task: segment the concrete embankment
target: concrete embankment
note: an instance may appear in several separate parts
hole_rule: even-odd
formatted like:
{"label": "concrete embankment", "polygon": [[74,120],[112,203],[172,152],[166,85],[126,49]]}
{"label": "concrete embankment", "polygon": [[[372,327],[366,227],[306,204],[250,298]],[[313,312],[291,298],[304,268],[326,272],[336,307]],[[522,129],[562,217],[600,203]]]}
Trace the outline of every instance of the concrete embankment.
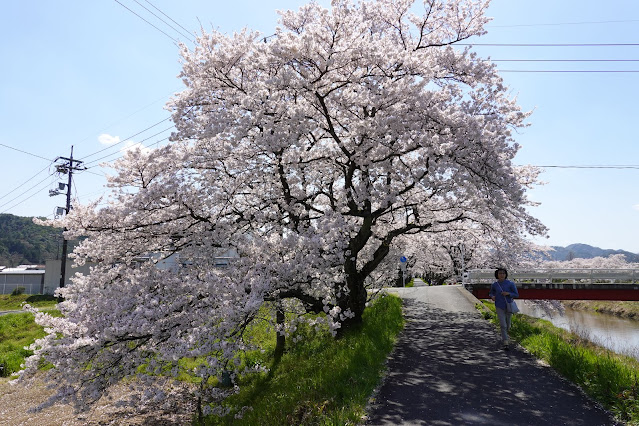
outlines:
{"label": "concrete embankment", "polygon": [[367,424],[378,425],[615,425],[613,416],[583,394],[578,387],[560,377],[551,369],[542,365],[531,355],[517,347],[505,352],[498,343],[498,333],[494,326],[483,318],[474,306],[476,299],[460,286],[437,286],[393,289],[404,301],[407,323],[388,365],[388,374],[371,407]]}

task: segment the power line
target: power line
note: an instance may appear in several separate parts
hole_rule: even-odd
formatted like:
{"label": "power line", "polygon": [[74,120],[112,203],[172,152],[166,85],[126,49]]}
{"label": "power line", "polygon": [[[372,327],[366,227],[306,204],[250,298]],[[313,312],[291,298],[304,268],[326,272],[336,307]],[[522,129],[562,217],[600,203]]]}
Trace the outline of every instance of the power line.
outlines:
{"label": "power line", "polygon": [[490,59],[491,62],[639,62],[639,59]]}
{"label": "power line", "polygon": [[630,23],[639,22],[639,20],[610,20],[606,21],[592,21],[574,22],[552,23],[525,24],[503,25],[488,25],[489,27],[494,28],[505,28],[524,27],[547,26],[579,25],[603,24],[620,23]]}
{"label": "power line", "polygon": [[[632,46],[639,46],[639,43],[537,43],[459,43],[460,45],[469,46],[508,47],[606,47],[621,46],[625,47]],[[557,59],[488,59],[494,63],[513,63],[517,62],[526,63],[632,63],[639,62],[639,59],[586,59],[561,58]],[[567,69],[560,69],[556,70],[544,69],[539,70],[529,69],[499,69],[500,72],[507,73],[582,73],[586,74],[591,73],[597,74],[606,73],[639,73],[639,70],[633,69],[620,70],[612,69],[587,69],[583,70]]]}
{"label": "power line", "polygon": [[179,44],[179,41],[172,37],[168,34],[147,20],[140,15],[117,0],[113,0],[132,13],[137,16],[148,24],[150,25],[172,40],[174,43]]}
{"label": "power line", "polygon": [[466,46],[478,46],[501,47],[634,47],[639,46],[639,43],[455,43],[455,45]]}
{"label": "power line", "polygon": [[[171,117],[162,120],[150,126],[145,129],[118,142],[107,147],[97,151],[84,157],[85,162],[87,160],[86,159],[110,149],[115,146],[127,141],[128,141],[137,136],[161,124],[162,123],[171,119]],[[95,160],[92,162],[98,161],[100,160]]]}
{"label": "power line", "polygon": [[[639,164],[635,165],[630,164],[626,165],[558,165],[532,165],[533,167],[544,168],[550,168],[573,169],[628,169],[639,170]],[[522,165],[516,165],[516,167],[522,167]],[[527,166],[532,166],[530,165],[524,165]]]}
{"label": "power line", "polygon": [[43,159],[47,161],[51,161],[51,159],[45,158],[41,156],[35,154],[19,149],[0,143],[0,146],[4,146],[5,147],[22,153],[38,158]]}
{"label": "power line", "polygon": [[105,177],[105,175],[103,174],[101,174],[89,171],[90,170],[85,170],[85,172],[99,177]]}
{"label": "power line", "polygon": [[[10,207],[0,213],[6,213],[13,209],[14,208],[22,204],[32,198],[36,196],[43,188],[40,188],[30,196],[19,202]],[[48,186],[48,182],[46,186],[45,184],[45,187]]]}
{"label": "power line", "polygon": [[[639,62],[639,59],[490,59],[491,62],[496,63],[580,63],[634,63]],[[545,69],[539,70],[522,69],[518,70],[510,69],[499,69],[500,72],[519,73],[637,73],[639,70],[630,69],[628,70],[613,70],[597,69],[573,70],[569,69],[549,70]]]}
{"label": "power line", "polygon": [[[53,161],[35,154],[0,143],[0,145],[13,150],[41,159],[47,160],[49,163],[46,167],[24,182],[6,194],[0,197],[0,200],[5,198],[25,185],[32,180],[38,175],[50,167]],[[127,141],[166,121],[170,120],[172,117],[168,117],[125,139],[117,143],[95,152],[87,156],[86,158],[91,157],[111,148],[114,146]],[[45,179],[37,183],[16,197],[15,197],[1,205],[0,208],[23,196],[45,180],[54,174],[50,174]],[[14,205],[8,208],[5,212],[12,209],[34,197],[42,189],[39,189],[36,193]],[[174,126],[172,126],[143,140],[145,141],[164,132]],[[114,153],[93,161],[92,163],[116,154]],[[103,176],[88,170],[85,172],[98,176],[103,177]]]}
{"label": "power line", "polygon": [[[93,156],[110,149],[115,146],[130,140],[135,137],[159,125],[164,122],[172,119],[172,117],[168,117],[162,120],[131,136],[107,147],[88,155],[83,158],[86,163],[86,159]],[[146,138],[139,142],[139,143],[143,142],[164,132],[174,127],[172,124],[171,126],[153,135]],[[93,164],[103,159],[118,153],[113,153],[100,158],[96,160],[92,160],[89,164]],[[191,111],[195,106],[191,106],[186,112],[187,113]],[[152,145],[154,145],[169,138],[164,139]]]}
{"label": "power line", "polygon": [[[167,23],[161,18],[141,4],[140,4],[138,0],[133,0],[137,3],[142,7],[148,11],[174,30],[175,31],[182,35],[188,40],[194,43],[190,36],[186,35],[169,24]],[[154,5],[150,1],[146,0],[144,1],[155,9],[185,31],[189,35],[189,30],[185,28],[161,10]]]}
{"label": "power line", "polygon": [[101,196],[109,192],[109,189],[103,189],[84,194],[83,196],[78,195],[78,193],[77,189],[74,183],[74,187],[76,191],[76,199],[79,200],[91,197],[98,194]]}
{"label": "power line", "polygon": [[[25,195],[34,188],[50,178],[54,174],[52,173],[19,195],[1,205],[0,204],[0,208],[3,207],[19,198]],[[44,187],[40,188],[33,194],[29,197],[25,199],[10,207],[1,213],[5,213],[8,211],[21,204],[38,194]],[[48,182],[45,187],[49,185]]]}
{"label": "power line", "polygon": [[564,168],[585,169],[635,169],[639,170],[639,165],[540,165],[535,167],[546,168]]}
{"label": "power line", "polygon": [[33,176],[26,181],[21,184],[6,194],[0,197],[0,200],[8,196],[20,188],[25,185],[32,180],[41,173],[49,168],[51,164],[49,164],[43,169],[38,172]]}
{"label": "power line", "polygon": [[[106,125],[100,133],[104,132],[110,128],[132,117],[140,112],[161,101],[180,90],[178,87],[176,90],[153,101],[144,106],[143,106],[129,114],[123,117],[118,119],[110,124]],[[91,138],[95,136],[93,135],[88,136],[77,143],[82,143]]]}
{"label": "power line", "polygon": [[169,16],[154,5],[149,1],[147,0],[145,0],[146,2],[147,3],[157,10],[173,22],[184,30],[185,30],[188,34],[190,30],[187,29],[180,24],[174,20]]}
{"label": "power line", "polygon": [[[140,144],[167,131],[171,129],[175,126],[171,126],[167,128],[138,142]],[[106,158],[119,154],[119,152],[115,152],[117,153],[112,153],[87,163],[87,165],[94,164]],[[149,146],[155,145],[165,140],[169,140],[169,136],[165,138]]]}
{"label": "power line", "polygon": [[510,69],[502,70],[500,68],[499,72],[510,73],[639,73],[639,70],[508,70]]}
{"label": "power line", "polygon": [[[32,180],[38,175],[51,166],[52,161],[43,157],[0,143],[0,145],[38,158],[44,159],[50,162],[45,168],[37,173],[32,177],[0,198],[0,200],[8,196]],[[113,147],[114,146],[127,141],[166,121],[171,119],[170,117],[156,123],[137,133],[119,142],[89,155],[84,158],[89,158]],[[49,174],[46,178],[36,184],[28,189],[22,194],[15,197],[1,205],[0,208],[23,196],[48,178],[54,174]],[[39,190],[29,197],[10,207],[5,212],[14,208],[38,194]],[[161,131],[142,140],[140,143],[152,138],[174,127],[173,125]],[[105,158],[118,154],[117,151],[116,153],[110,154],[92,161],[88,164],[93,164]],[[168,137],[154,143],[153,146],[169,138]],[[99,176],[103,176],[96,173],[89,171],[86,172]]]}

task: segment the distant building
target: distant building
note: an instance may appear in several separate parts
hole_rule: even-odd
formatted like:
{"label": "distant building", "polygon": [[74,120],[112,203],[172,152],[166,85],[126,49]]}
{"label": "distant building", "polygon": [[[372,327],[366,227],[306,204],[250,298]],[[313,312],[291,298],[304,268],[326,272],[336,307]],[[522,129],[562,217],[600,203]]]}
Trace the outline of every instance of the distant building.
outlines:
{"label": "distant building", "polygon": [[[0,294],[10,294],[16,289],[20,287],[24,288],[23,293],[28,294],[53,294],[60,285],[61,269],[61,260],[48,260],[45,265],[21,265],[15,268],[0,267]],[[153,261],[159,270],[173,270],[180,267],[188,266],[190,262],[175,254],[169,256],[165,258],[159,254],[153,254],[135,259],[139,262]],[[66,286],[72,283],[70,278],[79,273],[86,275],[90,273],[90,265],[86,264],[81,267],[73,267],[73,262],[69,259],[66,266],[64,282]],[[216,268],[224,268],[229,266],[233,259],[240,258],[235,250],[226,250],[214,259]]]}
{"label": "distant building", "polygon": [[14,268],[0,267],[0,294],[9,294],[21,288],[23,293],[30,294],[41,294],[44,290],[45,267],[41,265],[21,265]]}
{"label": "distant building", "polygon": [[[48,260],[46,263],[46,272],[44,280],[44,285],[42,294],[53,294],[60,285],[61,270],[62,260]],[[67,260],[64,283],[66,287],[71,283],[70,278],[74,276],[78,272],[88,275],[90,266],[86,264],[81,267],[73,267],[73,263],[72,260]]]}

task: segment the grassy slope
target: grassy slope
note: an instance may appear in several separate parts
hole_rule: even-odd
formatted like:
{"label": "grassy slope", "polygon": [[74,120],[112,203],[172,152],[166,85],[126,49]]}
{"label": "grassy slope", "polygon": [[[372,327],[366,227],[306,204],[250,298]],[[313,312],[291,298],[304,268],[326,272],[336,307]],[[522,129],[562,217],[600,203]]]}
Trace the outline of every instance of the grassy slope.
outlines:
{"label": "grassy slope", "polygon": [[[331,424],[339,425],[358,424],[364,414],[368,399],[381,379],[388,354],[392,349],[397,335],[403,327],[400,299],[394,296],[385,296],[380,298],[365,311],[363,323],[359,329],[349,331],[337,340],[326,332],[318,334],[305,327],[300,327],[295,335],[301,339],[294,343],[292,338],[288,339],[286,351],[278,363],[273,359],[274,333],[267,329],[260,331],[256,337],[266,342],[267,349],[264,353],[257,351],[243,356],[243,362],[250,364],[260,363],[271,366],[270,374],[253,375],[242,380],[240,393],[231,398],[227,405],[233,412],[227,418],[209,417],[206,424],[277,425],[291,424],[300,425]],[[45,334],[35,322],[31,313],[0,315],[0,362],[6,365],[5,373],[17,371],[29,352],[22,348]],[[3,309],[20,307],[14,303],[24,301],[26,297],[14,297],[10,303],[3,299]],[[235,419],[234,414],[244,406],[252,405],[252,410],[246,412],[243,419]]]}
{"label": "grassy slope", "polygon": [[24,294],[20,295],[0,295],[0,311],[21,310],[23,302],[38,308],[53,307],[57,304],[57,298],[47,295],[27,295]]}
{"label": "grassy slope", "polygon": [[[351,330],[337,340],[327,333],[318,335],[303,327],[297,333],[301,340],[288,346],[280,362],[275,364],[271,356],[263,361],[272,366],[270,373],[244,379],[240,393],[231,399],[228,405],[232,410],[230,415],[224,418],[208,417],[206,424],[263,425],[347,425],[361,422],[368,399],[381,379],[388,354],[392,350],[397,335],[402,328],[401,300],[394,296],[387,296],[379,299],[365,311],[363,325],[357,330]],[[251,406],[240,421],[233,415],[244,406]]]}
{"label": "grassy slope", "polygon": [[[35,323],[33,313],[23,313],[0,315],[0,377],[5,377],[20,370],[20,365],[24,362],[24,358],[32,353],[23,348],[29,345],[36,339],[45,336],[43,328]],[[22,303],[28,303],[36,307],[53,309],[57,303],[57,299],[52,296],[40,295],[18,295],[14,296],[10,295],[0,295],[0,311],[5,311],[22,310]],[[56,310],[52,314],[59,314]]]}
{"label": "grassy slope", "polygon": [[32,353],[29,352],[23,348],[32,343],[36,339],[44,336],[45,334],[42,328],[35,323],[33,314],[29,313],[20,313],[18,314],[9,314],[0,316],[0,366],[2,369],[0,376],[5,377],[20,370],[20,365],[24,362],[24,358]]}

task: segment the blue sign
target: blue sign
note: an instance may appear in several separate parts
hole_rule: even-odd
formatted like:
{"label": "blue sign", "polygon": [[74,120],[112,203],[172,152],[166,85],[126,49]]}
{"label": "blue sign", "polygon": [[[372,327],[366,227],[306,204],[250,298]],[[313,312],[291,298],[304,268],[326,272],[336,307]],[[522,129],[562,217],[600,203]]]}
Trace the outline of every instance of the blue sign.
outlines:
{"label": "blue sign", "polygon": [[406,263],[407,262],[407,258],[405,256],[401,256],[400,258],[400,262],[402,263]]}

